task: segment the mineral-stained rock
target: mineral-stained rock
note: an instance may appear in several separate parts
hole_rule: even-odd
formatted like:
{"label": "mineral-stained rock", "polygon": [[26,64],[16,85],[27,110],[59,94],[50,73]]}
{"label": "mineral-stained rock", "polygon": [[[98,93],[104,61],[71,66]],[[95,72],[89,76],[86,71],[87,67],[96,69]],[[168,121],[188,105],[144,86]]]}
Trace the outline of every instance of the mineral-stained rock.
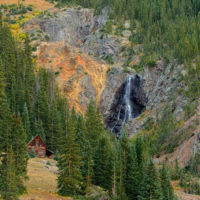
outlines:
{"label": "mineral-stained rock", "polygon": [[75,107],[76,111],[81,113],[85,112],[91,98],[95,100],[98,103],[100,99],[100,95],[104,87],[106,79],[106,73],[108,66],[103,62],[92,58],[85,54],[75,52],[74,53],[70,47],[66,47],[64,42],[53,42],[49,43],[41,43],[38,53],[37,65],[42,66],[55,72],[56,72],[56,80],[62,93],[66,96],[69,102],[70,107]]}
{"label": "mineral-stained rock", "polygon": [[[145,115],[137,116],[140,112],[133,116],[134,118],[127,120],[127,129],[129,134],[132,135],[139,131],[149,116],[154,117],[161,114],[162,109],[167,103],[178,120],[183,119],[184,107],[187,103],[187,99],[180,94],[178,90],[185,87],[179,79],[179,74],[185,75],[184,69],[183,69],[175,63],[168,64],[163,61],[157,61],[154,66],[150,67],[146,66],[142,72],[136,76],[136,72],[132,69],[129,74],[123,71],[122,65],[127,57],[123,54],[122,47],[129,48],[131,43],[128,39],[130,32],[128,29],[130,22],[125,22],[125,29],[122,33],[123,36],[117,36],[100,31],[106,23],[108,17],[106,8],[99,16],[94,16],[94,10],[81,8],[67,8],[53,14],[50,10],[50,15],[39,16],[25,23],[24,30],[31,34],[40,30],[44,35],[49,37],[50,42],[41,42],[36,53],[38,56],[37,65],[53,70],[56,74],[56,80],[63,94],[68,98],[70,106],[74,106],[77,111],[84,112],[91,98],[95,99],[101,110],[106,126],[111,128],[109,122],[116,118],[116,114],[119,109],[120,99],[124,94],[124,85],[128,76],[133,75],[139,78],[140,86],[131,85],[133,91],[130,98],[136,103],[145,107]],[[131,67],[139,62],[140,56],[133,53],[131,61]],[[108,67],[103,59],[115,64],[112,66]],[[134,50],[137,51],[142,45],[134,45]],[[139,94],[144,94],[141,98]],[[137,102],[139,98],[140,102]]]}

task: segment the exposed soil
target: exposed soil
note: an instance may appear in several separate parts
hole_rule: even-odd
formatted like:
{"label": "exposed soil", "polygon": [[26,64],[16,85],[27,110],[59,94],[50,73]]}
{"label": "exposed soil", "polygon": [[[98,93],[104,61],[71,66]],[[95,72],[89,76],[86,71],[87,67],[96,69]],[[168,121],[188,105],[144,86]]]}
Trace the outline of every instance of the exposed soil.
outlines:
{"label": "exposed soil", "polygon": [[24,195],[19,199],[22,200],[72,200],[72,198],[68,197],[65,198],[60,196],[56,194],[57,190],[57,172],[56,161],[49,159],[33,158],[35,159],[30,159],[28,165],[28,172],[29,180],[27,180],[25,184],[27,188],[27,193],[29,193]]}

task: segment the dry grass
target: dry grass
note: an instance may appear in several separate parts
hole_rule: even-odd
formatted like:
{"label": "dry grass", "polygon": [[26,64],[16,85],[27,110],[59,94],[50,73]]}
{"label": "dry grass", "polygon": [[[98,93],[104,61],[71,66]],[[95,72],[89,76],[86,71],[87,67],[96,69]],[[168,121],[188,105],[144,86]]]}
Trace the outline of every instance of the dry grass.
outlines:
{"label": "dry grass", "polygon": [[[26,181],[26,185],[28,194],[23,195],[20,199],[21,200],[72,200],[72,198],[68,198],[60,197],[60,196],[56,194],[57,178],[56,172],[57,172],[56,162],[54,160],[50,159],[45,159],[35,158],[29,160],[28,168],[28,172],[29,180]],[[50,166],[46,164],[47,162],[48,160],[51,164]]]}
{"label": "dry grass", "polygon": [[200,200],[200,196],[198,195],[194,195],[185,193],[183,188],[179,187],[178,185],[179,181],[173,181],[172,183],[175,193],[177,196],[179,200]]}
{"label": "dry grass", "polygon": [[[48,2],[44,0],[23,0],[25,1],[20,0],[20,3],[23,3],[25,5],[33,5],[36,9],[41,10],[46,10],[54,6],[55,5],[51,4]],[[18,4],[18,0],[0,0],[0,4]]]}

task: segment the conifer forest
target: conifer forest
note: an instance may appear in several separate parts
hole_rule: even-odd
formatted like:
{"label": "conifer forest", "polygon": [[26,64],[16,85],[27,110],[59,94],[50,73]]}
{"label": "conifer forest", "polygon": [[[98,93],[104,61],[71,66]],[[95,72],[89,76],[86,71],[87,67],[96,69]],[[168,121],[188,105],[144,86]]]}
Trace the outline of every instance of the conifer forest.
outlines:
{"label": "conifer forest", "polygon": [[[35,0],[0,0],[0,200],[56,200],[60,199],[81,200],[200,200],[200,107],[199,103],[200,93],[200,0]],[[56,197],[40,197],[43,185],[48,189],[50,183],[44,183],[42,175],[44,168],[32,168],[37,163],[45,163],[44,167],[55,179],[55,187],[48,193]],[[32,177],[41,178],[41,185],[31,190]],[[36,140],[36,135],[40,140]]]}

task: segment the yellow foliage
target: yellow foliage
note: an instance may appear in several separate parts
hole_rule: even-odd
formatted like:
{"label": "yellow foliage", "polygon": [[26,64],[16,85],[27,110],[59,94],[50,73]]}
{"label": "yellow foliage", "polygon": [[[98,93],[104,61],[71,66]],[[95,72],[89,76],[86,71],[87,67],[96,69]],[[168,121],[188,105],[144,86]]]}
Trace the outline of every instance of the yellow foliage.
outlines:
{"label": "yellow foliage", "polygon": [[15,30],[16,31],[20,29],[20,25],[18,24],[14,24],[10,25],[11,30]]}
{"label": "yellow foliage", "polygon": [[[18,39],[20,41],[24,40],[26,36],[26,33],[21,29],[21,25],[22,27],[24,23],[33,18],[41,13],[40,11],[36,10],[32,12],[34,13],[30,14],[30,13],[25,15],[23,19],[19,20],[19,17],[16,21],[16,24],[13,24],[9,25],[9,26],[14,37]],[[4,17],[5,19],[5,16]]]}
{"label": "yellow foliage", "polygon": [[181,120],[180,122],[176,124],[176,128],[180,126],[184,123],[184,120]]}

